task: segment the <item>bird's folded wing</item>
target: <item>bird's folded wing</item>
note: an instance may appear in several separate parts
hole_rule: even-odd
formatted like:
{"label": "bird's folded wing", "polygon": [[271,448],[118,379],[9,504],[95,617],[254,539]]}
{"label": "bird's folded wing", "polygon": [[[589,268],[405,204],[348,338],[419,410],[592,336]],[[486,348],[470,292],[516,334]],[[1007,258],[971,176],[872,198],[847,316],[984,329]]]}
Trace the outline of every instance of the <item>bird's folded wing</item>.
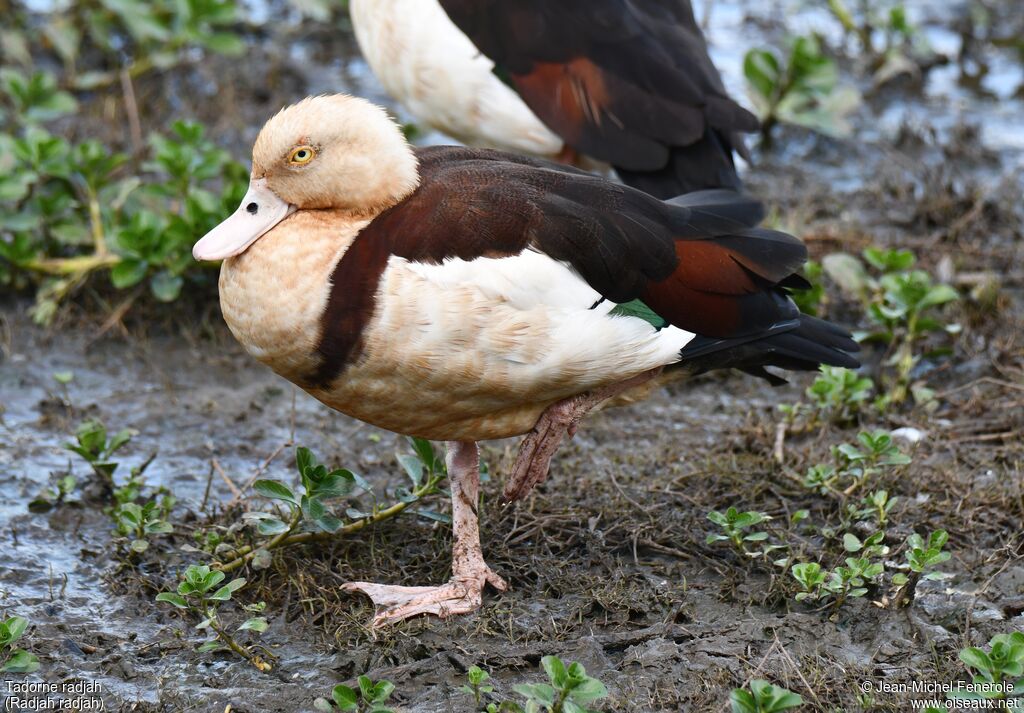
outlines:
{"label": "bird's folded wing", "polygon": [[[788,235],[754,227],[763,214],[759,203],[726,191],[706,191],[667,203],[630,188],[543,161],[478,149],[434,147],[418,150],[421,182],[415,193],[378,216],[361,231],[335,268],[319,348],[323,361],[320,378],[332,378],[358,354],[360,336],[373,315],[380,280],[393,256],[415,263],[441,265],[447,260],[512,257],[533,250],[570,268],[604,299],[617,304],[640,300],[675,327],[712,337],[730,337],[757,333],[796,315],[796,310],[782,288],[799,284],[793,274],[807,258],[803,243]],[[534,276],[523,274],[524,285]]]}
{"label": "bird's folded wing", "polygon": [[753,115],[730,99],[708,54],[706,44],[687,0],[637,2],[630,0],[440,0],[448,15],[485,55],[495,62],[495,71],[512,84],[539,118],[578,151],[631,171],[652,171],[665,167],[672,146],[687,146],[700,140],[710,128],[727,138],[737,132],[758,130],[759,122]]}

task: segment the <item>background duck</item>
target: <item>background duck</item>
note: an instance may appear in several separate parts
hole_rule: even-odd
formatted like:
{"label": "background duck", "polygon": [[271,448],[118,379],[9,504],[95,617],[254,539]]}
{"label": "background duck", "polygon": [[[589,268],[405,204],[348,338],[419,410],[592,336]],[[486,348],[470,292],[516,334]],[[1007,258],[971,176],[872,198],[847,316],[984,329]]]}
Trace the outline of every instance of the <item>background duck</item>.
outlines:
{"label": "background duck", "polygon": [[354,30],[363,54],[386,90],[423,122],[471,146],[486,146],[570,161],[581,155],[611,164],[625,183],[665,199],[703,188],[739,188],[732,152],[747,156],[740,132],[757,131],[759,120],[729,98],[687,0],[574,0],[554,3],[541,0],[351,0],[350,7]]}
{"label": "background duck", "polygon": [[520,498],[545,477],[552,453],[590,410],[615,397],[639,395],[658,379],[686,377],[715,368],[737,367],[779,382],[764,366],[810,370],[822,363],[854,367],[856,344],[838,327],[799,313],[786,290],[806,284],[795,273],[807,258],[803,243],[787,234],[755,227],[761,216],[760,205],[728,191],[705,191],[665,202],[641,192],[565,166],[487,150],[452,147],[412,148],[383,110],[361,99],[338,95],[307,99],[280,112],[266,124],[255,141],[250,189],[237,211],[193,247],[197,260],[222,259],[219,300],[231,331],[252,355],[335,410],[399,433],[447,441],[455,534],[452,581],[439,587],[401,587],[363,583],[345,585],[369,594],[380,608],[376,624],[424,613],[445,615],[477,609],[485,582],[503,590],[505,584],[484,562],[477,529],[478,441],[527,434],[506,486],[506,497]]}

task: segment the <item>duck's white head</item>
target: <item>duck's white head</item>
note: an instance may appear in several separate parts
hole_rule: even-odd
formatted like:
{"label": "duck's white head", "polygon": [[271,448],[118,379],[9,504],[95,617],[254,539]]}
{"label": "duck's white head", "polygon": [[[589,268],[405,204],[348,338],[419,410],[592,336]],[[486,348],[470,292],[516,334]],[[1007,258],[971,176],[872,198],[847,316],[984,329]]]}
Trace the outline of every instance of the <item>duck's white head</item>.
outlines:
{"label": "duck's white head", "polygon": [[363,216],[373,215],[395,204],[411,193],[418,184],[417,161],[401,130],[380,107],[362,99],[345,95],[331,95],[307,98],[282,110],[265,124],[255,142],[250,186],[238,209],[194,245],[193,256],[198,260],[219,260],[239,254],[296,210],[315,209],[337,209]]}

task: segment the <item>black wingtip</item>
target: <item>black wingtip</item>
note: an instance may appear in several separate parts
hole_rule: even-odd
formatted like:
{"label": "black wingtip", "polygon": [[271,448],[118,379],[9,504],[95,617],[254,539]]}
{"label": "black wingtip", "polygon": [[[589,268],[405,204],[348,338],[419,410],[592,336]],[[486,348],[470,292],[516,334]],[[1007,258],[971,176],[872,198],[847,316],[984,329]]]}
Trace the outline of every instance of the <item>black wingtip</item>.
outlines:
{"label": "black wingtip", "polygon": [[857,369],[861,363],[853,356],[861,347],[844,328],[826,321],[802,313],[798,318],[777,324],[759,335],[735,339],[709,339],[699,335],[681,351],[682,363],[690,365],[698,373],[721,368],[735,368],[768,380],[774,385],[785,382],[782,378],[768,372],[763,368],[767,366],[796,371],[813,371],[824,365]]}

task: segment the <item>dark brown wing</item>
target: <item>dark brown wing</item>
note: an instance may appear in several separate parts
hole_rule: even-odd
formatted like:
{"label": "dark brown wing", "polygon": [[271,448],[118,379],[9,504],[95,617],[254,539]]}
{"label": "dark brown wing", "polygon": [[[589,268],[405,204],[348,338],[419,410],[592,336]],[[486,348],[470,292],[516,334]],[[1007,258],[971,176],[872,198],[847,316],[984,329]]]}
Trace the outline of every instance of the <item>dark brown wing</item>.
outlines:
{"label": "dark brown wing", "polygon": [[531,248],[566,263],[606,299],[619,303],[640,299],[669,323],[712,339],[755,338],[797,318],[798,312],[783,288],[800,283],[794,275],[807,258],[803,243],[784,233],[754,227],[762,216],[761,204],[728,191],[706,191],[666,203],[631,188],[592,175],[540,161],[494,151],[451,147],[433,147],[419,150],[421,184],[413,194],[372,221],[362,230],[334,270],[332,290],[323,320],[321,369],[310,379],[315,383],[329,383],[358,352],[360,335],[372,316],[377,285],[391,255],[421,262],[439,263],[445,259],[513,256]]}
{"label": "dark brown wing", "polygon": [[733,150],[744,151],[738,132],[755,131],[759,125],[756,118],[729,98],[687,0],[440,0],[448,15],[496,65],[496,70],[512,84],[539,118],[576,150],[613,164],[625,181],[663,198],[705,188],[738,186],[732,156]]}

